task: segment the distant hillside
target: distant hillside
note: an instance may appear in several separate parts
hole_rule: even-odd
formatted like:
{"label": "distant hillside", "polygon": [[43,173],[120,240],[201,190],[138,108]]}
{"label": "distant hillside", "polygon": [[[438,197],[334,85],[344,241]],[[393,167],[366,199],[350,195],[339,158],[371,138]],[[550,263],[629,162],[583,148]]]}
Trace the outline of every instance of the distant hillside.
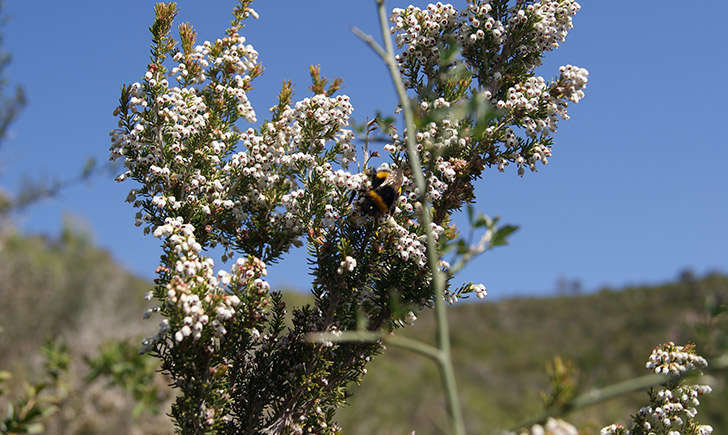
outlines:
{"label": "distant hillside", "polygon": [[[606,290],[583,296],[543,298],[521,298],[488,303],[465,304],[448,309],[451,328],[457,380],[463,403],[469,433],[480,434],[515,424],[542,410],[539,392],[548,390],[545,362],[558,355],[573,361],[579,372],[582,389],[604,386],[633,377],[647,374],[644,364],[652,348],[665,341],[697,344],[699,352],[709,355],[720,339],[727,350],[728,318],[713,326],[717,335],[709,337],[704,328],[708,319],[705,307],[708,297],[719,303],[728,303],[728,276],[711,275],[700,279],[653,286],[632,287],[620,290]],[[393,348],[371,364],[368,375],[355,393],[351,406],[340,413],[345,434],[402,434],[416,429],[418,435],[442,433],[436,426],[446,422],[438,373],[432,362]],[[567,419],[581,427],[584,433],[595,433],[606,424],[625,421],[645,400],[645,393],[637,393],[570,415]],[[728,388],[718,388],[705,400],[699,415],[714,425],[715,433],[728,433]],[[404,335],[432,341],[434,334],[433,315],[426,313]],[[724,378],[717,380],[719,386],[726,382]]]}
{"label": "distant hillside", "polygon": [[[62,410],[48,422],[47,433],[66,434],[129,433],[169,433],[169,425],[165,416],[136,421],[132,417],[133,404],[124,391],[108,387],[103,380],[88,385],[83,381],[86,374],[83,356],[95,355],[99,346],[107,340],[133,337],[135,342],[155,329],[155,322],[141,320],[145,306],[143,294],[151,288],[149,283],[130,274],[115,262],[108,253],[95,247],[89,237],[67,227],[59,237],[21,236],[11,228],[0,228],[0,299],[2,303],[0,314],[0,370],[11,370],[15,381],[11,386],[18,392],[22,380],[37,381],[41,361],[40,348],[45,339],[58,338],[68,344],[73,358],[71,376],[66,380],[72,393],[62,406]],[[5,415],[6,405],[0,397],[0,418]]]}
{"label": "distant hillside", "polygon": [[[728,328],[726,320],[712,324],[713,334],[707,330],[706,301],[728,302],[728,276],[715,274],[697,279],[686,276],[681,281],[657,286],[632,287],[579,296],[544,298],[521,298],[488,303],[463,304],[449,308],[458,382],[470,434],[483,434],[509,426],[541,410],[539,392],[548,390],[545,363],[557,354],[572,361],[578,369],[581,389],[602,386],[647,373],[643,365],[652,347],[667,340],[683,343],[696,342],[699,352],[710,355],[718,346],[727,346]],[[80,356],[90,354],[108,338],[132,338],[136,340],[156,329],[156,322],[140,320],[145,305],[142,299],[150,284],[125,272],[108,254],[94,247],[89,240],[69,230],[58,238],[24,237],[7,231],[0,236],[0,300],[4,301],[0,324],[0,367],[30,377],[38,361],[37,350],[45,337],[60,335],[70,344],[78,370],[84,367]],[[372,363],[363,384],[356,389],[350,406],[339,413],[345,434],[436,434],[446,422],[442,392],[436,367],[429,360],[391,348]],[[71,403],[48,430],[52,433],[168,433],[171,429],[165,416],[135,418],[131,417],[132,402],[124,392],[97,382]],[[645,400],[642,392],[567,416],[586,433],[598,433],[598,428],[608,423],[622,422]],[[720,387],[726,379],[716,379],[715,390],[701,408],[702,419],[714,425],[716,433],[728,433],[728,389]],[[415,326],[399,333],[425,340],[435,337],[432,313],[421,313]],[[309,300],[304,294],[287,294],[290,306]]]}
{"label": "distant hillside", "polygon": [[83,350],[90,350],[94,343],[107,337],[118,337],[122,324],[124,332],[139,333],[143,329],[136,325],[144,308],[143,294],[149,289],[149,283],[126,272],[106,252],[94,247],[89,237],[74,231],[68,227],[60,236],[53,238],[38,236],[28,237],[20,235],[10,228],[0,229],[0,297],[3,307],[0,319],[0,365],[4,365],[18,355],[35,350],[46,338],[57,337],[78,341],[79,335],[90,334],[83,339],[91,340]]}

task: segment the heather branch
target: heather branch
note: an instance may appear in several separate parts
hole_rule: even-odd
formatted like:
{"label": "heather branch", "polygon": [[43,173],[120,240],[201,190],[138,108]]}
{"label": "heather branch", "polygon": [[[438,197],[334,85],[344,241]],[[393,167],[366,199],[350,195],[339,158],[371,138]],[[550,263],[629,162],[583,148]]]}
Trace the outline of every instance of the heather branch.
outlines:
{"label": "heather branch", "polygon": [[[239,0],[227,37],[195,46],[192,26],[180,26],[181,51],[174,53],[171,71],[161,64],[175,44],[168,35],[175,6],[159,5],[153,31],[153,57],[142,82],[123,88],[120,107],[121,129],[112,131],[112,157],[124,159],[126,170],[116,180],[130,178],[142,184],[126,198],[139,209],[136,223],[162,240],[164,252],[156,289],[147,296],[161,304],[148,310],[164,317],[157,334],[144,340],[144,349],[157,353],[182,394],[171,412],[180,427],[196,430],[309,430],[335,432],[334,412],[346,398],[345,386],[362,378],[367,361],[386,343],[425,355],[438,362],[455,434],[465,433],[452,365],[444,297],[474,291],[483,298],[486,287],[472,285],[451,293],[441,263],[437,237],[446,244],[457,236],[449,226],[449,214],[473,198],[472,183],[487,165],[517,163],[520,169],[550,157],[548,133],[556,124],[538,124],[523,113],[551,122],[550,114],[566,114],[558,99],[579,101],[586,79],[584,71],[568,66],[554,86],[530,77],[496,121],[481,110],[496,97],[471,89],[472,79],[454,73],[462,70],[431,55],[432,64],[422,65],[414,57],[404,62],[404,80],[418,79],[419,66],[436,85],[425,95],[419,92],[417,108],[409,101],[387,24],[383,0],[376,0],[384,45],[354,30],[386,63],[403,110],[406,129],[404,140],[388,127],[393,121],[382,120],[381,128],[393,137],[386,147],[402,180],[402,195],[389,205],[394,211],[372,220],[365,201],[371,185],[366,147],[363,172],[349,173],[348,166],[357,161],[349,119],[353,109],[346,94],[331,98],[341,82],[327,83],[316,66],[310,70],[315,95],[292,104],[292,84],[284,83],[270,121],[243,131],[234,124],[240,117],[257,124],[257,117],[247,96],[253,78],[262,73],[257,51],[238,34],[244,17],[257,17],[248,0]],[[306,236],[311,257],[314,303],[294,310],[291,328],[282,327],[286,305],[269,293],[264,264],[274,262]],[[433,304],[437,320],[437,346],[387,334],[410,316],[398,308]],[[214,263],[203,251],[219,244],[225,248],[224,260],[237,252],[244,254],[229,271],[213,272]],[[522,139],[507,127],[523,120],[539,138]],[[514,227],[502,228],[492,234],[481,247],[500,245]],[[373,345],[311,346],[308,341],[377,343]],[[466,261],[482,249],[457,253]],[[522,103],[528,91],[539,101]],[[308,337],[311,331],[327,331]],[[441,118],[431,118],[440,109]]]}

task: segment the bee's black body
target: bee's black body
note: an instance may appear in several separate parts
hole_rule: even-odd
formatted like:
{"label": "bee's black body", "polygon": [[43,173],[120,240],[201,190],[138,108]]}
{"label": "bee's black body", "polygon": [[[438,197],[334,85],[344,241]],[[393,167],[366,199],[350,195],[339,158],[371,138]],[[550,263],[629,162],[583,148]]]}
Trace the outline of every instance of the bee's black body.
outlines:
{"label": "bee's black body", "polygon": [[385,170],[381,171],[376,171],[372,170],[369,175],[372,188],[362,193],[360,203],[361,210],[365,214],[378,216],[390,213],[393,209],[396,202],[401,192],[401,186],[403,177],[401,171],[390,172]]}

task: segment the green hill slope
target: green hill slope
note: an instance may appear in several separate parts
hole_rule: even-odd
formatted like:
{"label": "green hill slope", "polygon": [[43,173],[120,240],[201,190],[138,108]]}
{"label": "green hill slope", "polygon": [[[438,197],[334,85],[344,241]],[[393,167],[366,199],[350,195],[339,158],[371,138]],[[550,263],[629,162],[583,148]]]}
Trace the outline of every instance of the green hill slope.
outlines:
{"label": "green hill slope", "polygon": [[[0,314],[0,370],[9,370],[14,375],[10,387],[15,396],[20,392],[23,381],[37,382],[42,362],[40,347],[46,339],[58,339],[69,346],[72,371],[63,380],[69,394],[62,402],[61,411],[47,421],[46,433],[68,434],[77,433],[169,433],[167,419],[162,416],[135,422],[132,416],[133,404],[125,392],[107,386],[105,381],[85,382],[86,366],[82,358],[96,354],[100,345],[108,340],[134,338],[148,335],[155,325],[141,320],[145,304],[143,296],[151,284],[128,273],[114,261],[108,253],[95,247],[89,237],[67,227],[59,237],[24,236],[17,234],[12,228],[0,227],[0,299],[2,303]],[[5,416],[6,404],[0,396],[0,418]]]}
{"label": "green hill slope", "polygon": [[[523,298],[487,303],[463,304],[449,308],[456,373],[469,433],[482,434],[517,423],[541,410],[540,392],[549,389],[544,364],[557,355],[572,361],[578,369],[578,381],[582,390],[606,385],[647,373],[643,365],[653,346],[668,340],[680,343],[696,342],[699,352],[708,356],[725,343],[728,332],[725,319],[707,328],[706,300],[728,302],[728,277],[718,274],[656,286],[642,286],[571,297]],[[134,405],[127,394],[103,383],[83,384],[83,355],[91,355],[106,339],[137,339],[154,331],[156,322],[140,320],[144,307],[143,296],[150,284],[125,272],[108,255],[77,234],[68,231],[58,238],[23,237],[8,231],[0,235],[0,298],[3,302],[0,339],[0,368],[12,370],[22,378],[31,377],[38,364],[38,349],[44,338],[59,335],[70,345],[76,364],[75,387],[83,390],[52,423],[48,433],[167,433],[171,430],[166,417],[144,415],[135,419],[131,413]],[[430,361],[392,348],[373,361],[364,382],[356,388],[350,405],[338,414],[346,434],[429,434],[442,433],[446,418],[438,371]],[[598,428],[611,422],[623,422],[646,398],[642,392],[567,416],[586,433],[598,433]],[[720,433],[728,432],[728,394],[718,377],[714,393],[704,401],[700,415]],[[397,332],[427,341],[435,336],[432,313],[421,313],[414,327]],[[292,292],[285,297],[291,306],[307,302],[307,296]]]}
{"label": "green hill slope", "polygon": [[[544,363],[558,355],[573,361],[579,372],[579,383],[582,389],[604,386],[633,377],[647,374],[644,364],[652,348],[666,340],[679,343],[696,342],[699,352],[711,354],[718,338],[725,340],[728,330],[725,321],[712,325],[716,331],[723,329],[723,336],[709,337],[704,328],[708,319],[705,308],[707,297],[728,303],[728,276],[711,275],[702,279],[652,286],[631,287],[621,290],[607,290],[583,296],[503,300],[495,303],[467,304],[449,308],[449,314],[457,379],[469,432],[479,434],[516,424],[541,410],[540,392],[549,390]],[[437,426],[446,422],[438,373],[433,363],[393,348],[371,364],[369,374],[355,393],[351,407],[340,412],[346,434],[385,434],[408,433],[414,429],[419,434],[441,433]],[[598,428],[613,422],[624,422],[645,400],[645,393],[637,393],[573,414],[567,418],[588,433],[598,433]],[[717,389],[705,402],[699,415],[713,423],[717,433],[728,431],[728,395],[725,389]],[[431,342],[434,335],[433,317],[430,312],[402,334]]]}

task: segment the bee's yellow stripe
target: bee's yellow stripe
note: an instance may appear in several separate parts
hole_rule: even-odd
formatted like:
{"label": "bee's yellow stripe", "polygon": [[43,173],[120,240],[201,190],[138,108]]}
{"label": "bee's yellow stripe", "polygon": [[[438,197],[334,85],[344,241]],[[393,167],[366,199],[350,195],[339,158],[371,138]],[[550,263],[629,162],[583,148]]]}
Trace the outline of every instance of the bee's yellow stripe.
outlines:
{"label": "bee's yellow stripe", "polygon": [[373,191],[369,191],[367,194],[375,204],[382,214],[383,213],[387,213],[389,209],[385,202],[379,194]]}
{"label": "bee's yellow stripe", "polygon": [[376,177],[380,179],[386,179],[390,174],[390,172],[386,171],[380,171],[376,173]]}

